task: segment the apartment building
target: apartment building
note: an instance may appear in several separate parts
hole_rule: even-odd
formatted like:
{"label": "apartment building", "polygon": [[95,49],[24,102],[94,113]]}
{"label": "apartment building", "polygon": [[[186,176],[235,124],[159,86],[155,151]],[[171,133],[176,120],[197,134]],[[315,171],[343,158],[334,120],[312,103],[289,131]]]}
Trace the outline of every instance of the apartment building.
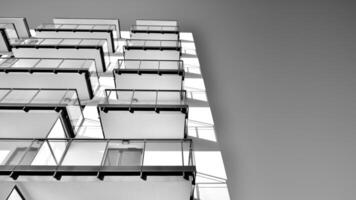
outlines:
{"label": "apartment building", "polygon": [[52,23],[44,23],[30,30],[26,18],[0,18],[0,195],[0,199],[13,200],[88,200],[107,199],[160,200],[229,199],[225,171],[214,129],[214,124],[210,109],[192,33],[181,31],[177,20],[136,20],[135,24],[125,30],[121,29],[119,19],[110,19],[54,18]]}

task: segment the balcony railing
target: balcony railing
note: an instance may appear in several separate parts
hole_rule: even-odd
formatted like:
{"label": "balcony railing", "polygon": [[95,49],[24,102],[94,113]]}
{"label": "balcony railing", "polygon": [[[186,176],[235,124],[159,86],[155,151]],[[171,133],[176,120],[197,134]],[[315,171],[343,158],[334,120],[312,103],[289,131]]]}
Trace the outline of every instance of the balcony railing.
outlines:
{"label": "balcony railing", "polygon": [[71,126],[75,132],[78,130],[80,125],[84,119],[82,111],[82,106],[78,97],[77,91],[74,89],[45,89],[23,88],[0,88],[0,109],[9,110],[23,110],[27,112],[30,110],[49,110],[62,111],[66,112],[69,118]]}
{"label": "balcony railing", "polygon": [[87,39],[69,38],[65,38],[61,39],[57,38],[29,38],[27,39],[14,39],[10,40],[10,42],[11,46],[15,48],[22,47],[52,47],[56,48],[63,47],[77,47],[75,48],[84,47],[93,47],[102,46],[107,48],[107,43],[105,39]]}
{"label": "balcony railing", "polygon": [[129,59],[119,59],[118,62],[118,69],[115,70],[119,74],[123,72],[128,73],[137,73],[139,74],[144,73],[148,73],[159,74],[160,75],[164,73],[177,74],[183,74],[184,76],[184,65],[182,60],[149,60]]}
{"label": "balcony railing", "polygon": [[66,24],[50,23],[46,23],[38,26],[35,30],[36,31],[53,31],[57,30],[64,31],[74,31],[72,32],[79,31],[86,31],[90,32],[91,31],[95,31],[99,32],[102,31],[109,32],[117,30],[115,25],[107,24]]}
{"label": "balcony railing", "polygon": [[179,27],[177,26],[173,26],[155,25],[132,25],[131,28],[131,32],[134,33],[171,33],[178,34],[179,32]]}
{"label": "balcony railing", "polygon": [[135,49],[136,50],[175,50],[180,51],[181,49],[181,44],[180,40],[153,40],[135,39],[127,39],[125,44],[124,47],[127,50]]}
{"label": "balcony railing", "polygon": [[8,57],[10,58],[0,58],[0,69],[7,71],[8,70],[18,70],[22,69],[27,71],[36,70],[42,70],[47,71],[49,70],[54,72],[64,70],[77,70],[78,72],[81,70],[88,70],[92,72],[96,73],[95,62],[93,59],[72,59],[50,58],[14,58]]}
{"label": "balcony railing", "polygon": [[15,179],[21,175],[43,175],[54,176],[57,180],[66,175],[71,176],[97,176],[100,180],[107,176],[141,176],[144,180],[148,175],[163,176],[184,176],[188,181],[190,176],[194,179],[195,175],[195,166],[192,151],[192,141],[188,139],[179,140],[175,139],[146,140],[138,139],[125,140],[119,139],[57,139],[53,138],[23,139],[6,138],[0,140],[0,149],[2,153],[0,159],[0,175],[8,175]]}
{"label": "balcony railing", "polygon": [[98,104],[105,113],[108,109],[113,110],[129,110],[130,112],[134,112],[134,110],[153,110],[157,112],[164,110],[179,110],[187,114],[188,108],[185,90],[141,90],[119,89],[106,89],[105,91],[106,99],[104,104]]}

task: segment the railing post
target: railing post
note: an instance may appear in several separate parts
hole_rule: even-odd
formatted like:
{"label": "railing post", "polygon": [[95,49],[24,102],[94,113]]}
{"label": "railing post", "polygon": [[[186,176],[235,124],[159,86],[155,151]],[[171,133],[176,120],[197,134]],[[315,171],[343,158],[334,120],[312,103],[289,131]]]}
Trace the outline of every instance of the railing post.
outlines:
{"label": "railing post", "polygon": [[147,178],[146,175],[143,174],[143,169],[145,156],[146,146],[146,138],[144,141],[143,151],[141,159],[140,173],[140,177],[144,180],[148,179]]}
{"label": "railing post", "polygon": [[129,107],[129,111],[132,112],[132,106],[135,92],[135,89],[134,91],[133,89],[132,94]]}
{"label": "railing post", "polygon": [[155,110],[158,114],[157,106],[158,102],[158,90],[154,91],[156,92],[155,101]]}
{"label": "railing post", "polygon": [[182,154],[181,152],[182,158],[182,166],[184,167],[185,166],[184,163],[184,151],[183,144],[183,140],[181,140],[181,150]]}
{"label": "railing post", "polygon": [[105,177],[101,174],[100,173],[101,170],[105,163],[106,158],[107,156],[108,148],[110,140],[109,138],[106,143],[106,144],[103,155],[100,165],[97,175],[97,178],[101,180],[105,179],[103,178]]}
{"label": "railing post", "polygon": [[192,148],[192,142],[190,142],[189,147],[189,156],[188,160],[189,158],[188,165],[188,166],[193,165],[192,154],[193,149]]}

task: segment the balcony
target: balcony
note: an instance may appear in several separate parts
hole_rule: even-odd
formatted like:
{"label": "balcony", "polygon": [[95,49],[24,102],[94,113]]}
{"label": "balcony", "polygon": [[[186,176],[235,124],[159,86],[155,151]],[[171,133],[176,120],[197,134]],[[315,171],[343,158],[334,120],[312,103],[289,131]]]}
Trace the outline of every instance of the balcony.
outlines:
{"label": "balcony", "polygon": [[84,101],[92,99],[96,90],[99,86],[98,74],[97,74],[94,60],[86,59],[73,59],[27,58],[0,58],[0,88],[64,88],[62,89],[71,88],[75,88],[77,91],[80,99]]}
{"label": "balcony", "polygon": [[137,39],[156,40],[179,40],[179,31],[178,22],[176,21],[172,21],[152,20],[136,20],[136,24],[132,26],[131,27],[130,32],[131,30],[131,39]]}
{"label": "balcony", "polygon": [[136,138],[152,138],[156,139],[161,138],[181,139],[185,137],[187,133],[186,128],[186,122],[188,115],[188,106],[186,100],[186,93],[182,90],[134,90],[112,89],[105,90],[106,100],[104,103],[98,105],[98,110],[105,138],[127,138],[131,139]]}
{"label": "balcony", "polygon": [[163,60],[180,60],[181,50],[181,42],[178,40],[148,40],[133,39],[126,40],[126,44],[124,46],[124,59],[130,59]]}
{"label": "balcony", "polygon": [[118,68],[114,70],[114,74],[115,84],[117,89],[142,89],[165,90],[182,90],[182,82],[184,78],[184,70],[183,61],[179,60],[136,60],[132,59],[130,60],[126,59],[124,60],[118,60]]}
{"label": "balcony", "polygon": [[[31,37],[31,36],[28,24],[26,18],[20,17],[0,17],[0,24],[11,24],[11,26],[6,26],[6,28],[9,28],[13,30],[11,32],[16,31],[16,33],[17,37],[10,37],[13,35],[7,35],[11,38],[27,38]],[[12,28],[13,26],[13,29]]]}
{"label": "balcony", "polygon": [[58,199],[87,199],[91,200],[98,199],[132,199],[136,200],[151,199],[160,199],[187,200],[193,197],[196,171],[192,150],[192,141],[187,139],[181,140],[152,140],[90,139],[12,139],[0,139],[0,176],[2,180],[1,185],[10,185],[16,183],[21,186],[18,191],[29,191],[23,195],[29,199],[44,200],[54,196]]}
{"label": "balcony", "polygon": [[36,33],[36,37],[43,38],[84,38],[88,39],[92,38],[99,39],[106,39],[108,46],[108,51],[114,53],[117,47],[115,44],[114,36],[116,28],[116,25],[104,24],[56,24],[50,23],[52,24],[43,24],[39,26],[35,29]]}
{"label": "balcony", "polygon": [[64,130],[66,137],[74,137],[83,121],[82,108],[75,89],[30,89],[26,88],[18,89],[12,89],[0,88],[0,128],[1,126],[0,138],[9,137],[15,137],[19,138],[26,137],[45,137],[49,136],[52,130],[61,132],[60,128]]}
{"label": "balcony", "polygon": [[106,72],[106,63],[109,63],[106,56],[104,56],[104,52],[108,52],[107,44],[106,40],[100,39],[64,39],[52,38],[54,39],[46,38],[30,38],[32,39],[9,40],[12,48],[12,52],[15,57],[26,58],[52,58],[75,59],[94,59],[96,67],[98,72]]}

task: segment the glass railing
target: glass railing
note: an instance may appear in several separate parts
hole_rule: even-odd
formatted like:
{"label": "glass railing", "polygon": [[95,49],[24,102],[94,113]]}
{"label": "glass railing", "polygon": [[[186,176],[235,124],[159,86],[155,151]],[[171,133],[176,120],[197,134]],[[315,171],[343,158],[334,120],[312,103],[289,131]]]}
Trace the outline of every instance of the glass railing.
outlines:
{"label": "glass railing", "polygon": [[73,69],[78,70],[83,69],[87,69],[90,71],[95,72],[96,70],[95,65],[95,61],[91,59],[70,59],[50,58],[0,58],[0,68],[5,69],[39,69],[37,70],[44,69],[52,69],[54,70],[59,69],[57,70],[64,69]]}
{"label": "glass railing", "polygon": [[82,106],[78,97],[77,91],[74,89],[45,89],[23,88],[0,88],[0,107],[5,109],[10,108],[15,108],[22,109],[28,111],[31,109],[57,109],[61,107],[65,107],[70,119],[73,130],[77,132],[84,118],[82,111]]}
{"label": "glass railing", "polygon": [[180,50],[181,48],[181,42],[178,40],[153,40],[135,39],[127,39],[124,47],[127,49],[133,48],[146,49],[146,48],[149,49],[151,48],[156,49],[167,49]]}
{"label": "glass railing", "polygon": [[112,105],[117,105],[133,107],[138,106],[148,106],[152,107],[169,106],[187,106],[186,97],[186,90],[146,90],[112,89],[105,89],[106,100],[105,104]]}
{"label": "glass railing", "polygon": [[129,59],[119,59],[118,62],[118,70],[132,70],[143,71],[147,70],[164,71],[168,71],[166,70],[173,71],[183,71],[184,69],[184,65],[182,60],[149,60]]}
{"label": "glass railing", "polygon": [[116,26],[115,25],[105,24],[70,24],[46,23],[38,26],[35,30],[37,31],[53,30],[58,30],[83,31],[90,31],[103,30],[112,31],[116,30]]}
{"label": "glass railing", "polygon": [[24,139],[4,138],[0,140],[0,170],[9,170],[13,172],[24,170],[31,171],[31,169],[35,170],[64,171],[73,171],[82,169],[86,167],[90,170],[98,171],[108,169],[112,171],[119,171],[124,168],[127,172],[134,171],[140,171],[153,170],[157,172],[162,171],[181,171],[183,167],[194,167],[194,160],[192,152],[192,141],[189,139],[167,139],[151,140],[147,139],[143,140],[139,139],[124,140],[120,139],[70,139],[54,138]]}
{"label": "glass railing", "polygon": [[0,29],[5,29],[5,31],[7,35],[8,38],[19,38],[15,27],[13,23],[0,23]]}
{"label": "glass railing", "polygon": [[177,26],[172,26],[154,25],[132,25],[131,27],[131,31],[134,32],[173,32],[178,33],[179,27]]}
{"label": "glass railing", "polygon": [[12,39],[10,40],[10,44],[15,47],[20,46],[32,46],[36,47],[47,46],[53,46],[57,47],[64,46],[85,47],[98,46],[103,46],[107,52],[107,41],[104,39],[88,39],[68,38],[62,38],[64,39],[56,38],[29,38],[27,39]]}

